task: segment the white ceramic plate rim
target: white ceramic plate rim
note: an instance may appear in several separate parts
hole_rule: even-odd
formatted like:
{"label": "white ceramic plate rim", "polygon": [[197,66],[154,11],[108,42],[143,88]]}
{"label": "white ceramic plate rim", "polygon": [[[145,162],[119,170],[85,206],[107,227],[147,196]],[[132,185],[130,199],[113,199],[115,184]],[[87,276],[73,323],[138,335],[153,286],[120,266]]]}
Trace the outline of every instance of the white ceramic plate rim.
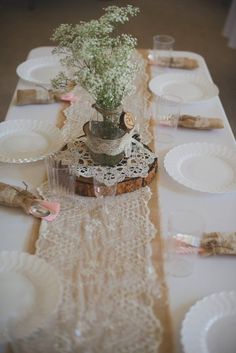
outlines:
{"label": "white ceramic plate rim", "polygon": [[205,297],[194,304],[187,313],[182,323],[181,332],[181,342],[185,353],[209,353],[206,345],[206,341],[207,333],[212,324],[219,319],[225,318],[232,315],[235,316],[236,314],[236,292],[232,291],[228,292],[224,292],[214,293],[212,295]]}
{"label": "white ceramic plate rim", "polygon": [[[199,74],[193,73],[195,74],[189,73],[165,73],[154,77],[154,78],[149,81],[149,88],[155,95],[160,96],[166,93],[162,89],[162,85],[168,83],[168,81],[176,83],[183,83],[181,82],[187,83],[192,82],[200,88],[205,87],[205,93],[203,97],[194,99],[190,99],[182,97],[183,103],[194,103],[211,99],[219,94],[219,90],[217,86],[212,82],[206,79],[206,78]],[[179,92],[176,92],[177,97]]]}
{"label": "white ceramic plate rim", "polygon": [[[31,255],[26,253],[2,251],[0,254],[0,272],[6,272],[13,271],[26,276],[31,282],[33,284],[36,291],[36,302],[34,305],[34,310],[23,320],[16,324],[11,329],[11,335],[15,338],[21,338],[25,337],[39,329],[44,327],[51,315],[56,312],[61,301],[62,295],[62,285],[59,276],[53,267],[44,260],[34,255]],[[0,332],[0,342],[7,341],[7,332]]]}
{"label": "white ceramic plate rim", "polygon": [[3,150],[0,150],[0,162],[13,163],[27,163],[36,161],[41,160],[50,155],[56,152],[62,148],[64,144],[63,134],[62,134],[61,130],[52,124],[48,123],[44,121],[34,120],[20,119],[15,120],[11,120],[0,123],[0,140],[6,136],[12,133],[17,134],[18,131],[32,132],[41,133],[45,136],[50,140],[50,145],[48,149],[43,154],[39,152],[38,155],[28,156],[27,158],[12,156],[4,154]]}
{"label": "white ceramic plate rim", "polygon": [[22,79],[28,82],[35,83],[41,85],[49,86],[51,85],[50,78],[47,80],[42,80],[34,78],[31,74],[31,70],[42,67],[53,66],[58,67],[58,72],[63,70],[58,58],[52,55],[50,56],[41,57],[37,58],[29,59],[18,65],[16,71],[17,75]]}
{"label": "white ceramic plate rim", "polygon": [[195,182],[188,179],[178,170],[178,163],[181,163],[186,157],[190,157],[196,155],[212,155],[227,160],[233,167],[235,173],[236,171],[236,151],[230,149],[226,147],[226,146],[208,143],[202,143],[199,142],[195,143],[189,143],[177,146],[170,150],[166,155],[164,159],[164,167],[169,176],[182,185],[196,191],[211,193],[219,193],[236,192],[236,176],[234,172],[234,180],[229,184],[218,186],[211,185],[207,185]]}

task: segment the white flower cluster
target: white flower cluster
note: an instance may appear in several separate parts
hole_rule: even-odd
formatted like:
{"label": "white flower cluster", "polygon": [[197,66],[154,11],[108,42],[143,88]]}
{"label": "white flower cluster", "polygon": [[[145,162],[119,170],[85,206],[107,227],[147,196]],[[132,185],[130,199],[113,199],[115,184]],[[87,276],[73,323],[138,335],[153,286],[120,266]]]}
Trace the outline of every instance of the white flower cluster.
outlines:
{"label": "white flower cluster", "polygon": [[[138,64],[132,61],[132,55],[136,44],[136,38],[128,34],[122,34],[114,37],[113,33],[119,23],[123,23],[129,20],[129,17],[137,15],[139,9],[130,5],[124,7],[110,6],[104,9],[106,13],[97,20],[92,20],[88,22],[81,22],[77,25],[61,24],[54,32],[52,39],[58,43],[58,47],[55,48],[54,52],[62,56],[61,62],[64,67],[73,71],[73,77],[71,79],[76,83],[78,83],[92,95],[97,104],[106,109],[114,109],[123,103],[123,99],[128,95],[132,93],[134,88],[132,83],[138,68]],[[62,87],[68,79],[67,75],[61,73],[53,82],[54,88]]]}

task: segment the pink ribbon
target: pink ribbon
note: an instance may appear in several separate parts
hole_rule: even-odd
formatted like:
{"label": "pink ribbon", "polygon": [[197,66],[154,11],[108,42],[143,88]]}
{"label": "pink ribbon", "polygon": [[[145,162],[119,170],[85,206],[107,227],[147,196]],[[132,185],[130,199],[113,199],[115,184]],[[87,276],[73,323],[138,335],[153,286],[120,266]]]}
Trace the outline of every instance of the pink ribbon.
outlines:
{"label": "pink ribbon", "polygon": [[47,216],[42,218],[43,219],[50,222],[54,220],[56,220],[55,219],[59,213],[60,209],[60,204],[57,202],[53,202],[43,201],[42,200],[41,205],[46,207],[50,212],[51,213]]}
{"label": "pink ribbon", "polygon": [[65,94],[61,96],[60,95],[61,100],[66,101],[73,103],[77,101],[78,97],[71,92]]}
{"label": "pink ribbon", "polygon": [[[45,220],[50,222],[55,220],[55,219],[59,213],[60,209],[60,203],[56,202],[48,202],[50,201],[36,199],[35,202],[37,201],[37,204],[43,207],[45,210],[49,212],[49,215],[48,215],[44,217],[36,216],[37,218],[41,218]],[[32,214],[34,217],[35,215],[35,214],[30,208],[29,213]]]}

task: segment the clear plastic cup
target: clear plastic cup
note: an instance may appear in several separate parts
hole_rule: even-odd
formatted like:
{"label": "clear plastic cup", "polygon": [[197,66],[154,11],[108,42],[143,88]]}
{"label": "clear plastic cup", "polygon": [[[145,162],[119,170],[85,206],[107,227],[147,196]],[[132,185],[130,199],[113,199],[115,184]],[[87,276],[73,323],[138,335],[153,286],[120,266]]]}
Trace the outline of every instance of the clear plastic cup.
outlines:
{"label": "clear plastic cup", "polygon": [[198,258],[199,250],[201,245],[201,241],[205,226],[204,218],[199,214],[193,211],[187,210],[175,211],[170,213],[168,217],[167,230],[167,235],[165,239],[166,270],[168,274],[178,277],[183,277],[191,275],[194,270],[195,264]]}
{"label": "clear plastic cup", "polygon": [[50,156],[45,159],[48,183],[48,188],[50,195],[50,199],[55,201],[59,201],[67,197],[72,197],[75,195],[76,177],[71,171],[68,165],[62,165],[60,161],[56,158],[56,154],[55,156]]}
{"label": "clear plastic cup", "polygon": [[163,149],[161,148],[171,147],[175,142],[178,124],[179,119],[181,110],[182,100],[181,98],[173,95],[162,95],[162,96],[154,98],[153,105],[153,117],[155,122],[156,128],[155,130],[156,136],[157,149]]}
{"label": "clear plastic cup", "polygon": [[157,35],[153,36],[153,59],[155,64],[159,66],[165,67],[169,67],[171,59],[172,53],[173,47],[174,49],[175,40],[172,36],[168,35],[160,34],[161,35]]}

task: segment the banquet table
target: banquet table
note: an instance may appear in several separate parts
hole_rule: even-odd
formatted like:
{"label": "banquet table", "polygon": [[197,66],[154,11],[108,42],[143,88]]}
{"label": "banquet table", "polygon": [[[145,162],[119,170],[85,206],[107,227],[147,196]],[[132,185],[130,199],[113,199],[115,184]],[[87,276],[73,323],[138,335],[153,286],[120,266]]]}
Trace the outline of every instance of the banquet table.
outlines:
{"label": "banquet table", "polygon": [[[236,291],[236,278],[235,274],[236,260],[234,256],[212,256],[208,257],[201,257],[197,260],[196,267],[192,275],[180,278],[166,275],[170,309],[170,314],[173,327],[174,353],[183,353],[180,337],[181,324],[191,306],[204,297],[216,292],[229,291]],[[206,232],[236,232],[236,219],[235,215],[236,205],[236,193],[204,193],[192,190],[179,184],[170,177],[164,169],[163,162],[167,150],[158,151],[158,184],[160,215],[164,235],[169,211],[185,209],[190,209],[199,213],[204,216],[206,223]],[[205,131],[182,129],[177,129],[175,145],[192,142],[206,142],[224,145],[232,149],[236,148],[233,134],[220,100],[218,96],[203,102],[199,102],[183,105],[182,111],[187,114],[221,118],[224,122],[224,129]],[[10,251],[26,251],[33,252],[34,245],[39,229],[39,221],[24,214],[21,210],[0,206],[0,249]],[[0,181],[17,186],[22,186],[22,180],[32,189],[37,188],[47,178],[43,160],[31,163],[20,164],[0,163]],[[57,124],[61,109],[61,103],[57,103],[45,105],[30,105],[21,107],[15,105],[15,93],[5,118],[6,122],[13,119],[36,119]],[[207,78],[212,80],[204,58],[195,53],[175,51],[174,56],[187,56],[198,60],[199,66],[194,72],[200,72]],[[28,58],[35,58],[52,54],[52,47],[39,47],[30,51]],[[16,88],[32,88],[33,84],[20,79]],[[151,76],[161,74],[156,67],[151,67]],[[164,72],[179,72],[179,69],[165,69]],[[2,352],[6,349],[2,346]]]}

